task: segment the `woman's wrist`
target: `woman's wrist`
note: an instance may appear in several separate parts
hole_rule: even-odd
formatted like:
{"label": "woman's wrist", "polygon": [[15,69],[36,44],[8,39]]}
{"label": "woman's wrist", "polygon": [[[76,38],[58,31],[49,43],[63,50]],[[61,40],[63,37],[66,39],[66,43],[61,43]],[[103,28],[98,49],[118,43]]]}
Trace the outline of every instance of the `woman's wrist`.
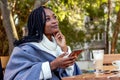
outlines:
{"label": "woman's wrist", "polygon": [[56,67],[58,66],[54,65],[54,61],[52,61],[51,63],[50,61],[50,66],[51,70],[54,70],[58,68]]}
{"label": "woman's wrist", "polygon": [[63,52],[67,52],[68,51],[68,47],[66,46],[65,46],[61,47],[61,48]]}

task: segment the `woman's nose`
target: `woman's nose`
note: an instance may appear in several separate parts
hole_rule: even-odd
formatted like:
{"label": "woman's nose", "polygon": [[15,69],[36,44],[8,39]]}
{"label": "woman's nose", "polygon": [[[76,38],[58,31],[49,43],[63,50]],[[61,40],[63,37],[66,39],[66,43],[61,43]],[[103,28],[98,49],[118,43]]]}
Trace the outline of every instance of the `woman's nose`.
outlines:
{"label": "woman's nose", "polygon": [[58,22],[58,20],[56,19],[52,19],[51,22],[54,23]]}

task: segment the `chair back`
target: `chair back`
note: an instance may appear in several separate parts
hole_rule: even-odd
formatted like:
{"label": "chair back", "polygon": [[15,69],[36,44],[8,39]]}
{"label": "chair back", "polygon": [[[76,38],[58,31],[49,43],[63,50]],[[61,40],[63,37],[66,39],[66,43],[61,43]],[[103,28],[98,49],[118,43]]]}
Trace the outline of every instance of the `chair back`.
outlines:
{"label": "chair back", "polygon": [[103,64],[106,65],[112,65],[112,62],[116,60],[120,60],[120,54],[104,54],[104,59]]}
{"label": "chair back", "polygon": [[5,69],[9,59],[9,56],[2,56],[0,57],[1,59],[2,68]]}

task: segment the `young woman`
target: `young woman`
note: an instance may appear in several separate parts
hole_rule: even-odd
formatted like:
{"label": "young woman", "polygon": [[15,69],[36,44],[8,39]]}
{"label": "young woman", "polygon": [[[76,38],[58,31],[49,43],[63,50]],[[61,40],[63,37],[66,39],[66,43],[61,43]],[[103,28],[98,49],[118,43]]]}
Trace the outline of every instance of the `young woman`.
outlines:
{"label": "young woman", "polygon": [[20,40],[15,42],[16,47],[14,49],[11,55],[10,59],[8,63],[5,71],[4,80],[42,80],[40,79],[47,80],[61,80],[62,77],[76,75],[82,74],[78,67],[75,63],[76,57],[67,57],[71,52],[70,47],[66,45],[66,41],[64,36],[59,29],[58,23],[59,23],[56,17],[56,16],[52,10],[46,7],[42,6],[40,6],[40,7],[31,12],[31,13],[28,19],[28,25],[27,23],[28,31],[28,36],[25,37]]}

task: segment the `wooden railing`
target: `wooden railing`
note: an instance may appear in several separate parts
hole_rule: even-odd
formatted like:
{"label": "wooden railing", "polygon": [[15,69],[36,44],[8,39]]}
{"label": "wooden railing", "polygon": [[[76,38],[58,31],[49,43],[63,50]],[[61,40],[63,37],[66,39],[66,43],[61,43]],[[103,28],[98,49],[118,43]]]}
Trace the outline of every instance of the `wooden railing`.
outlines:
{"label": "wooden railing", "polygon": [[112,65],[112,62],[116,60],[120,60],[120,54],[106,54],[105,53],[104,58],[103,64],[106,65]]}

